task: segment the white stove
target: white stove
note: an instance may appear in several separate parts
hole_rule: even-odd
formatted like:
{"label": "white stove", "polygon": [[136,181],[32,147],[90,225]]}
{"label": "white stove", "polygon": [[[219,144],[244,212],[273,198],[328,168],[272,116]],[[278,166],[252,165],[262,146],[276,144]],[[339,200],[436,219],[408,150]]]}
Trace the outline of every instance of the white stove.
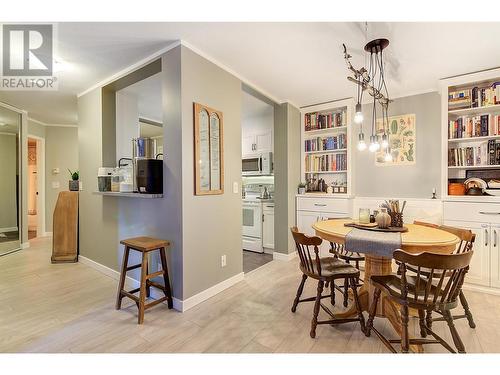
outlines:
{"label": "white stove", "polygon": [[245,198],[243,198],[243,228],[242,232],[243,234],[242,245],[243,249],[256,252],[263,253],[264,251],[262,240],[263,207],[263,203],[273,201],[270,199],[260,199],[260,192],[255,189],[247,189],[246,192]]}

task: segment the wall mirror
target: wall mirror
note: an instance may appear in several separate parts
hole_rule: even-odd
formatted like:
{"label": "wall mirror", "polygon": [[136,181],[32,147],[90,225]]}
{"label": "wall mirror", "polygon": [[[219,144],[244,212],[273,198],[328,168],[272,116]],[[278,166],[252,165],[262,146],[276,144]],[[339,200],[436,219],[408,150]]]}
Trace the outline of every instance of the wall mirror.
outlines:
{"label": "wall mirror", "polygon": [[6,254],[16,250],[20,249],[20,217],[19,213],[20,205],[20,143],[20,131],[21,117],[19,113],[0,106],[0,255]]}
{"label": "wall mirror", "polygon": [[223,194],[224,190],[224,174],[223,151],[223,116],[221,112],[206,106],[198,103],[194,103],[194,122],[195,174],[195,195],[210,195]]}

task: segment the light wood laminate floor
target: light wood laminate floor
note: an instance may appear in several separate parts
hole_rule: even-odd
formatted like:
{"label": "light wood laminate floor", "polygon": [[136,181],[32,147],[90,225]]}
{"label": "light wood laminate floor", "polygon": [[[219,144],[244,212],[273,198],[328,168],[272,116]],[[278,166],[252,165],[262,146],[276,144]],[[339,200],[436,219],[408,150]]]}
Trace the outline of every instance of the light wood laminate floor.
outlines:
{"label": "light wood laminate floor", "polygon": [[[117,282],[84,264],[50,264],[50,238],[32,240],[29,249],[0,258],[0,352],[264,352],[323,352],[327,353],[352,352],[374,353],[387,351],[375,336],[367,338],[361,333],[357,323],[334,326],[318,326],[316,339],[309,338],[309,332],[312,307],[311,303],[300,304],[295,315],[289,311],[300,277],[296,260],[288,262],[273,261],[252,272],[241,282],[184,313],[180,313],[160,305],[146,311],[145,324],[140,326],[136,324],[137,309],[134,303],[124,298],[124,307],[120,312],[113,309]],[[500,321],[500,297],[466,291],[477,325],[475,330],[470,329],[464,320],[456,322],[468,352],[500,352]],[[436,332],[451,342],[451,338],[444,323],[435,323]],[[378,319],[374,324],[388,335],[392,330],[384,320]],[[316,285],[312,282],[306,284],[305,295],[314,295]],[[425,350],[433,352],[446,352],[439,345],[429,345]]]}

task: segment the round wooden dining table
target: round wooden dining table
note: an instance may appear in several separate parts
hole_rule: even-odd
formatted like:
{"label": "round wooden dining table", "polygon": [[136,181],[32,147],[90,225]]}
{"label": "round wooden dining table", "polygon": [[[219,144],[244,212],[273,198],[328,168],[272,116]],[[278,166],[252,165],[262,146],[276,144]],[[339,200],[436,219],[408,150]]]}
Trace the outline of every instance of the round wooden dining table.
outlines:
{"label": "round wooden dining table", "polygon": [[[401,249],[411,253],[420,253],[425,252],[449,254],[454,251],[459,240],[457,236],[443,230],[416,224],[405,224],[409,231],[401,233]],[[388,275],[393,273],[393,259],[381,257],[364,252],[365,259],[364,276],[364,283],[360,288],[358,293],[361,306],[363,311],[368,311],[373,297],[374,288],[371,284],[370,279],[371,275]],[[340,244],[345,244],[346,235],[354,228],[343,225],[354,221],[351,219],[331,219],[317,222],[312,226],[317,236],[327,241]],[[387,318],[390,323],[398,334],[401,335],[402,331],[401,319],[399,306],[395,304],[388,298],[382,294],[377,311],[377,316]],[[356,312],[354,304],[350,304],[350,307],[346,310],[335,314],[336,317],[341,318],[353,316]],[[411,348],[414,351],[423,352],[422,346],[418,345]],[[363,253],[363,249],[358,249],[359,253]]]}

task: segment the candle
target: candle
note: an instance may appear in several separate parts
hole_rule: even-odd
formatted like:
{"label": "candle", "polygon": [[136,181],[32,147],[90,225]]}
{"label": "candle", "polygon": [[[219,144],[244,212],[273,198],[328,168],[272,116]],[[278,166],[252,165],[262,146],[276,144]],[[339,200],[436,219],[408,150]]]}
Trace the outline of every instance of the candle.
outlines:
{"label": "candle", "polygon": [[366,224],[370,223],[370,209],[364,208],[360,208],[359,211],[359,223]]}

